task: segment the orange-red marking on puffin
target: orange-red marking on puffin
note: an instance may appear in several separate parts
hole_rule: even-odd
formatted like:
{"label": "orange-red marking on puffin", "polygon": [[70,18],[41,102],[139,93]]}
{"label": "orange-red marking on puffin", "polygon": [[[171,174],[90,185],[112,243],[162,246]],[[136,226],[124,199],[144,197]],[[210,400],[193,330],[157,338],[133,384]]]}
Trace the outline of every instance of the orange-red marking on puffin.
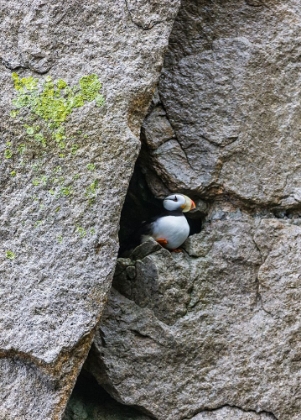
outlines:
{"label": "orange-red marking on puffin", "polygon": [[165,239],[163,238],[159,238],[155,240],[157,241],[161,246],[162,244],[162,246],[167,244],[169,242]]}

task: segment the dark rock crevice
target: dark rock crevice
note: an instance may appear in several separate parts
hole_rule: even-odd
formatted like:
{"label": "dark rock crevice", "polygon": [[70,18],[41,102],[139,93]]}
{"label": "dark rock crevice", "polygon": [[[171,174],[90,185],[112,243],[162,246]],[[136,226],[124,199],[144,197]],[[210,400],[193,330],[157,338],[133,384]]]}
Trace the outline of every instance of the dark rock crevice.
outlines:
{"label": "dark rock crevice", "polygon": [[118,420],[150,420],[151,418],[141,413],[134,407],[130,407],[119,403],[110,396],[103,388],[99,386],[95,378],[84,369],[78,379],[78,380],[63,417],[63,420],[72,420],[76,419],[80,420],[84,419],[95,420]]}

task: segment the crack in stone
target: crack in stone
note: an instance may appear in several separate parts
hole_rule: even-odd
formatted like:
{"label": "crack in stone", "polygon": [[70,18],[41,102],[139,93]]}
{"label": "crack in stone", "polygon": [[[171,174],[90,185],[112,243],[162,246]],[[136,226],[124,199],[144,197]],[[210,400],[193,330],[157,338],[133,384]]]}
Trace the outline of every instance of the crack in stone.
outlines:
{"label": "crack in stone", "polygon": [[7,69],[11,71],[16,70],[22,69],[26,69],[38,74],[47,74],[50,70],[52,66],[49,66],[47,69],[43,70],[39,70],[29,65],[22,64],[18,62],[16,63],[12,63],[9,61],[1,57],[0,59],[3,66]]}
{"label": "crack in stone", "polygon": [[30,68],[19,63],[16,63],[14,64],[5,59],[1,57],[1,62],[5,68],[12,71],[13,70],[24,69],[28,69]]}
{"label": "crack in stone", "polygon": [[137,23],[133,17],[132,13],[129,7],[128,0],[125,0],[125,2],[126,8],[129,14],[131,20],[133,24],[137,26],[139,28],[145,30],[150,30],[154,28],[154,26],[155,26],[164,22],[165,21],[155,21],[151,23],[148,25],[144,25]]}
{"label": "crack in stone", "polygon": [[[255,284],[256,286],[256,299],[255,304],[259,304],[260,308],[267,314],[272,317],[275,318],[274,314],[265,309],[262,298],[261,294],[259,291],[260,284],[258,276],[256,276]],[[258,271],[260,268],[259,266],[259,268]]]}
{"label": "crack in stone", "polygon": [[6,359],[19,360],[26,363],[33,364],[44,372],[53,377],[59,376],[63,366],[70,357],[70,353],[76,353],[77,350],[83,348],[89,341],[92,342],[95,332],[95,327],[90,332],[80,338],[73,346],[62,348],[57,358],[49,363],[45,362],[44,360],[29,353],[16,349],[0,349],[0,359]]}
{"label": "crack in stone", "polygon": [[[193,417],[199,414],[210,412],[215,412],[224,408],[230,408],[237,409],[245,413],[253,413],[257,415],[265,414],[266,415],[270,416],[270,419],[273,420],[279,420],[275,415],[273,412],[263,410],[257,411],[253,409],[245,409],[239,406],[227,404],[226,404],[213,408],[209,408],[196,412],[193,416]],[[189,420],[187,417],[186,419],[182,419],[185,420]]]}
{"label": "crack in stone", "polygon": [[[267,255],[265,259],[264,257],[262,260],[262,262],[258,268],[255,281],[256,288],[256,292],[255,305],[258,305],[259,303],[259,307],[268,315],[274,318],[278,319],[280,317],[274,316],[276,315],[270,312],[265,308],[263,303],[262,296],[259,290],[260,286],[260,282],[259,280],[258,273],[260,269],[265,263],[269,255]],[[253,236],[252,239],[251,237],[252,241],[258,252],[259,252],[261,256],[262,258],[262,253],[255,240]]]}
{"label": "crack in stone", "polygon": [[245,0],[245,3],[249,6],[255,8],[266,7],[264,8],[271,9],[271,7],[263,2],[262,0]]}
{"label": "crack in stone", "polygon": [[176,140],[184,154],[187,162],[190,168],[194,171],[194,169],[189,160],[186,150],[182,145],[179,140],[175,137]]}
{"label": "crack in stone", "polygon": [[[191,164],[186,151],[186,148],[184,148],[178,139],[175,133],[174,131],[174,133],[174,139],[176,140],[184,154],[187,162],[190,168],[194,171],[196,171],[195,170]],[[170,121],[168,117],[168,115],[166,109],[160,96],[160,95],[159,91],[158,93],[160,100],[160,104],[162,107],[165,113],[166,118],[167,120],[170,124],[173,130],[173,132],[174,130]],[[171,138],[170,140],[172,140]],[[167,141],[169,141],[168,139]]]}
{"label": "crack in stone", "polygon": [[260,7],[264,6],[264,5],[261,0],[245,0],[245,2],[248,6],[255,7]]}

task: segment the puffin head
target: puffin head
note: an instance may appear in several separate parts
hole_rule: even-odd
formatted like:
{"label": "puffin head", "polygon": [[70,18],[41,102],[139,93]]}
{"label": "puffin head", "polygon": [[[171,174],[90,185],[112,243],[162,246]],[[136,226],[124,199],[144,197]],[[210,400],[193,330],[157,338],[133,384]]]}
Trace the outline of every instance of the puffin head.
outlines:
{"label": "puffin head", "polygon": [[196,208],[194,201],[189,198],[189,197],[182,194],[175,193],[177,194],[168,195],[163,201],[163,205],[166,210],[171,211],[177,210],[181,210],[184,212],[188,212]]}

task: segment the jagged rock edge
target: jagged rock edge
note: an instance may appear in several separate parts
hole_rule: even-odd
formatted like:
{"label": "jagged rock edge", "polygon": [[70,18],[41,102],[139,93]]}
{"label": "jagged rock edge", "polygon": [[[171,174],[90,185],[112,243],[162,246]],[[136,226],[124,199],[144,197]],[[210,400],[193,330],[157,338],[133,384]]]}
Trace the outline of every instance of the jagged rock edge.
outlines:
{"label": "jagged rock edge", "polygon": [[199,414],[211,412],[214,412],[224,408],[231,408],[238,409],[245,413],[253,413],[257,415],[265,414],[271,417],[271,420],[279,420],[275,415],[274,413],[263,410],[264,411],[258,411],[250,409],[245,409],[241,407],[233,405],[225,404],[214,408],[207,408],[203,410],[196,412],[193,417],[188,418],[182,420],[189,420],[195,416]]}

